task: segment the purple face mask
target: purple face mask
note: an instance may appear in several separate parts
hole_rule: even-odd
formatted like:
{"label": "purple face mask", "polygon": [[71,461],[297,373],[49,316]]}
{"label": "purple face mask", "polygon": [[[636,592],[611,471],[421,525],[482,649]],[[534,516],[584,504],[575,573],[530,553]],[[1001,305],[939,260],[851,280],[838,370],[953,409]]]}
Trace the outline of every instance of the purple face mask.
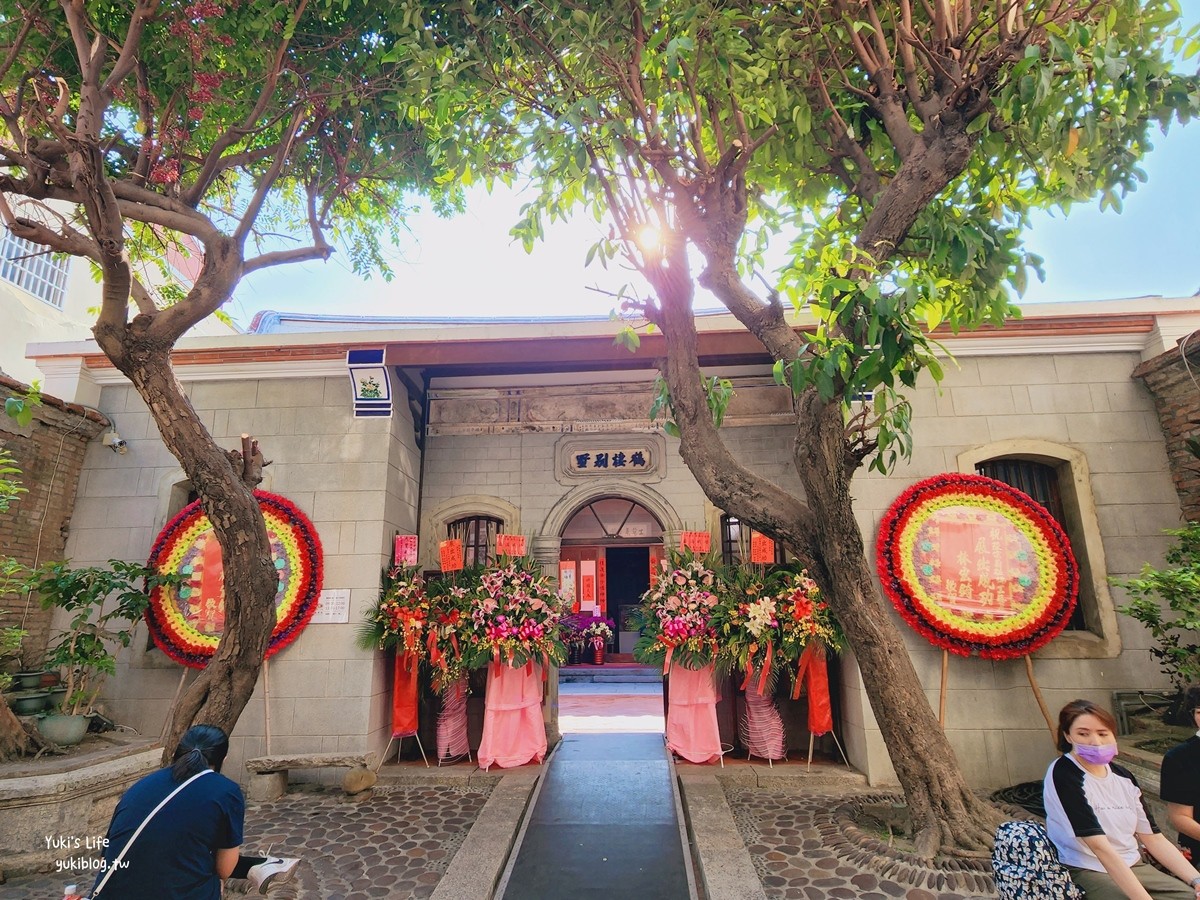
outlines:
{"label": "purple face mask", "polygon": [[1112,761],[1119,752],[1116,743],[1095,746],[1082,744],[1073,745],[1075,754],[1084,762],[1095,765],[1106,765]]}

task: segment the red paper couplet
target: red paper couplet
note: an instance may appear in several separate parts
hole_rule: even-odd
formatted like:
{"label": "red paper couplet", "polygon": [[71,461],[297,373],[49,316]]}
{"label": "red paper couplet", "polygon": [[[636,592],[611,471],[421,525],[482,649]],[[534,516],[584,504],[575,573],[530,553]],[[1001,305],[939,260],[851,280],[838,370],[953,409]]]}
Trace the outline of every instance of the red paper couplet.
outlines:
{"label": "red paper couplet", "polygon": [[440,542],[439,547],[440,566],[443,572],[457,571],[462,570],[464,566],[463,545],[461,539],[451,539]]}
{"label": "red paper couplet", "polygon": [[595,577],[592,575],[583,575],[581,581],[581,588],[580,597],[582,601],[591,602],[595,601]]}
{"label": "red paper couplet", "polygon": [[706,531],[683,531],[680,535],[680,547],[684,550],[690,550],[695,553],[702,554],[706,554],[710,551],[711,543],[711,534]]}
{"label": "red paper couplet", "polygon": [[526,539],[524,535],[498,533],[496,536],[496,554],[501,556],[520,557],[525,555],[526,549]]}
{"label": "red paper couplet", "polygon": [[399,566],[414,567],[417,563],[418,540],[416,535],[406,534],[401,534],[395,536],[394,565]]}
{"label": "red paper couplet", "polygon": [[770,564],[775,562],[775,545],[772,539],[763,534],[753,533],[751,539],[751,548],[750,559],[752,563]]}

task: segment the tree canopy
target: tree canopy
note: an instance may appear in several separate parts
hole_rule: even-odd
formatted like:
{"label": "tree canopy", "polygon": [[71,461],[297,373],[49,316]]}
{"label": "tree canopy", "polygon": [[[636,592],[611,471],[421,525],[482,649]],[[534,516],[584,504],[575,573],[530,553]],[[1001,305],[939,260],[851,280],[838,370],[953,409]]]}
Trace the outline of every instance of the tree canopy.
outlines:
{"label": "tree canopy", "polygon": [[[319,0],[174,0],[15,2],[0,13],[0,220],[16,235],[55,252],[88,258],[102,281],[102,303],[93,332],[102,350],[133,383],[198,494],[223,550],[227,628],[216,657],[175,710],[175,738],[198,716],[231,730],[254,685],[273,623],[276,579],[260,511],[251,493],[265,463],[254,440],[228,451],[216,445],[170,369],[170,349],[188,329],[221,308],[244,275],[266,267],[327,257],[339,246],[359,272],[388,270],[380,245],[403,221],[405,192],[421,190],[446,207],[456,204],[456,183],[439,177],[438,155],[415,112],[430,99],[431,81],[453,72],[414,77],[412,61],[438,52],[420,23],[420,3],[369,4]],[[196,271],[190,280],[178,278],[178,258],[191,256]]]}
{"label": "tree canopy", "polygon": [[[515,232],[529,244],[576,206],[614,221],[612,239],[594,251],[600,258],[627,257],[653,281],[664,250],[640,242],[647,229],[696,248],[704,260],[700,281],[755,330],[778,318],[776,296],[809,310],[818,323],[802,342],[773,327],[777,375],[798,391],[813,384],[825,399],[914,384],[918,370],[939,368],[928,332],[943,323],[955,329],[1003,321],[1041,261],[1021,248],[1030,210],[1094,200],[1116,207],[1144,176],[1138,166],[1156,128],[1190,118],[1200,101],[1197,80],[1174,71],[1171,55],[1194,56],[1200,44],[1196,31],[1182,33],[1175,2],[840,2],[802,5],[652,0],[621,3],[476,3],[468,14],[490,77],[509,96],[513,127],[509,149],[542,190]],[[779,231],[795,236],[784,272],[764,272],[762,248]],[[495,146],[479,142],[473,166],[492,172]],[[629,304],[653,323],[658,312],[651,302]],[[884,442],[905,432],[903,420],[884,432]]]}

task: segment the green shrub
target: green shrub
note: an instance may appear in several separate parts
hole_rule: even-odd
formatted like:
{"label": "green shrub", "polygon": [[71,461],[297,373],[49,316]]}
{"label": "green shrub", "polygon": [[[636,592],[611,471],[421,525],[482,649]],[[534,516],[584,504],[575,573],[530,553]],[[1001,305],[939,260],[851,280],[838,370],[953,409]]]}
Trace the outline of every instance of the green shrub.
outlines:
{"label": "green shrub", "polygon": [[1193,522],[1183,528],[1166,532],[1179,539],[1166,554],[1167,567],[1158,570],[1146,564],[1138,578],[1126,580],[1114,580],[1116,584],[1128,590],[1133,599],[1118,611],[1135,619],[1147,628],[1158,645],[1150,649],[1177,690],[1181,691],[1190,684],[1200,683],[1200,522]]}

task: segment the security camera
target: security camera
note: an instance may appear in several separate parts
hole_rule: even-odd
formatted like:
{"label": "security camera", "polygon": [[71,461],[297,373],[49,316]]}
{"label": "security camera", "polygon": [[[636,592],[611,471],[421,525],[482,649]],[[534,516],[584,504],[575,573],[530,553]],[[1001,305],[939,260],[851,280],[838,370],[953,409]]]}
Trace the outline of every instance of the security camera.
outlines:
{"label": "security camera", "polygon": [[105,433],[102,438],[102,445],[107,446],[116,453],[124,455],[128,452],[128,444],[115,429]]}

